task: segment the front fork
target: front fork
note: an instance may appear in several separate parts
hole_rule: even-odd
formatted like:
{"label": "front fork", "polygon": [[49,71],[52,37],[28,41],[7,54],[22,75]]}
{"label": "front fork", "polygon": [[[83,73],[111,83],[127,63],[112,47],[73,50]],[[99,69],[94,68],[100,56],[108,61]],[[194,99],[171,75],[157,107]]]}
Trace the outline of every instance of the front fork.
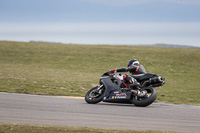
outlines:
{"label": "front fork", "polygon": [[103,83],[102,85],[101,85],[97,88],[98,92],[103,86]]}
{"label": "front fork", "polygon": [[102,90],[103,84],[99,86],[96,90],[97,93],[101,94],[103,90],[103,88]]}

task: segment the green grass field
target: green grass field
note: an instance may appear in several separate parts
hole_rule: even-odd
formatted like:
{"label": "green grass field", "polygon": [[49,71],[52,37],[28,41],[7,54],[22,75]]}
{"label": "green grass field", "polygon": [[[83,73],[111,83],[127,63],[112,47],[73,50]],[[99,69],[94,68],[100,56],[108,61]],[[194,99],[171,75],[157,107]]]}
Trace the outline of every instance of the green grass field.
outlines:
{"label": "green grass field", "polygon": [[0,91],[4,92],[8,92],[32,94],[55,95],[84,96],[87,91],[92,87],[98,85],[99,77],[105,72],[115,68],[125,67],[130,59],[134,58],[138,59],[145,68],[147,72],[160,75],[166,78],[166,84],[162,87],[157,88],[158,94],[157,102],[164,102],[182,104],[189,104],[200,105],[200,49],[182,49],[160,48],[126,46],[111,46],[89,45],[52,44],[50,43],[34,43],[16,42],[0,41]]}
{"label": "green grass field", "polygon": [[10,124],[0,124],[0,133],[176,133],[174,132],[155,131],[142,131],[124,130],[113,130],[93,128],[83,127],[62,127],[44,126],[38,126],[28,125]]}

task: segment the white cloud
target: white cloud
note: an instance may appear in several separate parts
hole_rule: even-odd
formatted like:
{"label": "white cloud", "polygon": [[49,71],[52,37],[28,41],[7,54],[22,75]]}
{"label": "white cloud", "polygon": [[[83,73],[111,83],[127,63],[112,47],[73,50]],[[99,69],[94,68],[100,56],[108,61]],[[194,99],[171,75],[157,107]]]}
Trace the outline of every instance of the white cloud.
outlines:
{"label": "white cloud", "polygon": [[34,33],[35,32],[46,33],[50,32],[71,33],[83,33],[81,32],[87,33],[85,32],[91,33],[91,32],[95,33],[110,32],[114,33],[117,32],[122,33],[120,32],[126,33],[124,32],[129,33],[133,32],[137,33],[144,32],[149,32],[153,33],[156,32],[169,33],[167,32],[175,33],[175,32],[179,34],[183,32],[187,33],[194,32],[199,32],[200,34],[200,23],[0,23],[0,33],[5,33],[14,32],[19,33],[24,32],[22,33],[30,32]]}
{"label": "white cloud", "polygon": [[37,40],[57,42],[69,43],[92,44],[151,44],[160,43],[179,44],[200,46],[200,23],[0,23],[0,40],[11,40],[24,41]]}

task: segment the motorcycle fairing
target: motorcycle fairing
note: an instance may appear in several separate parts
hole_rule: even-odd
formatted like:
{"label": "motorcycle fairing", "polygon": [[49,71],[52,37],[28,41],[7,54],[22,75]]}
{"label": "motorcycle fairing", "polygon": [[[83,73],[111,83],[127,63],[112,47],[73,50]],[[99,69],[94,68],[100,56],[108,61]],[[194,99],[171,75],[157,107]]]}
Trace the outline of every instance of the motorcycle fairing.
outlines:
{"label": "motorcycle fairing", "polygon": [[113,79],[109,77],[107,78],[105,78],[101,79],[101,83],[104,84],[105,90],[104,96],[103,98],[103,102],[115,102],[120,103],[118,102],[123,103],[131,103],[131,100],[132,92],[122,92],[120,88],[120,86],[121,82],[119,80]]}

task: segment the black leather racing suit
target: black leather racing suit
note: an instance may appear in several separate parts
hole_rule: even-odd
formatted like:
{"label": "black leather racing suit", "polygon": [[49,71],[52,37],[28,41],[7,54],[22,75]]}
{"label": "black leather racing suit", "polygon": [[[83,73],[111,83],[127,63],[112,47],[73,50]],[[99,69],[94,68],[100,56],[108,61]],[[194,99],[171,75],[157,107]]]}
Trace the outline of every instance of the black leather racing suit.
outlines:
{"label": "black leather racing suit", "polygon": [[129,72],[133,75],[141,74],[145,74],[146,72],[145,68],[141,65],[132,65],[129,67],[118,68],[117,67],[116,72]]}
{"label": "black leather racing suit", "polygon": [[124,79],[125,82],[128,83],[132,84],[132,88],[136,88],[141,85],[137,82],[137,81],[133,76],[135,76],[139,74],[145,74],[146,72],[145,68],[141,65],[132,65],[129,67],[118,68],[117,67],[116,72],[129,72],[133,75],[131,76],[132,75],[126,75]]}

